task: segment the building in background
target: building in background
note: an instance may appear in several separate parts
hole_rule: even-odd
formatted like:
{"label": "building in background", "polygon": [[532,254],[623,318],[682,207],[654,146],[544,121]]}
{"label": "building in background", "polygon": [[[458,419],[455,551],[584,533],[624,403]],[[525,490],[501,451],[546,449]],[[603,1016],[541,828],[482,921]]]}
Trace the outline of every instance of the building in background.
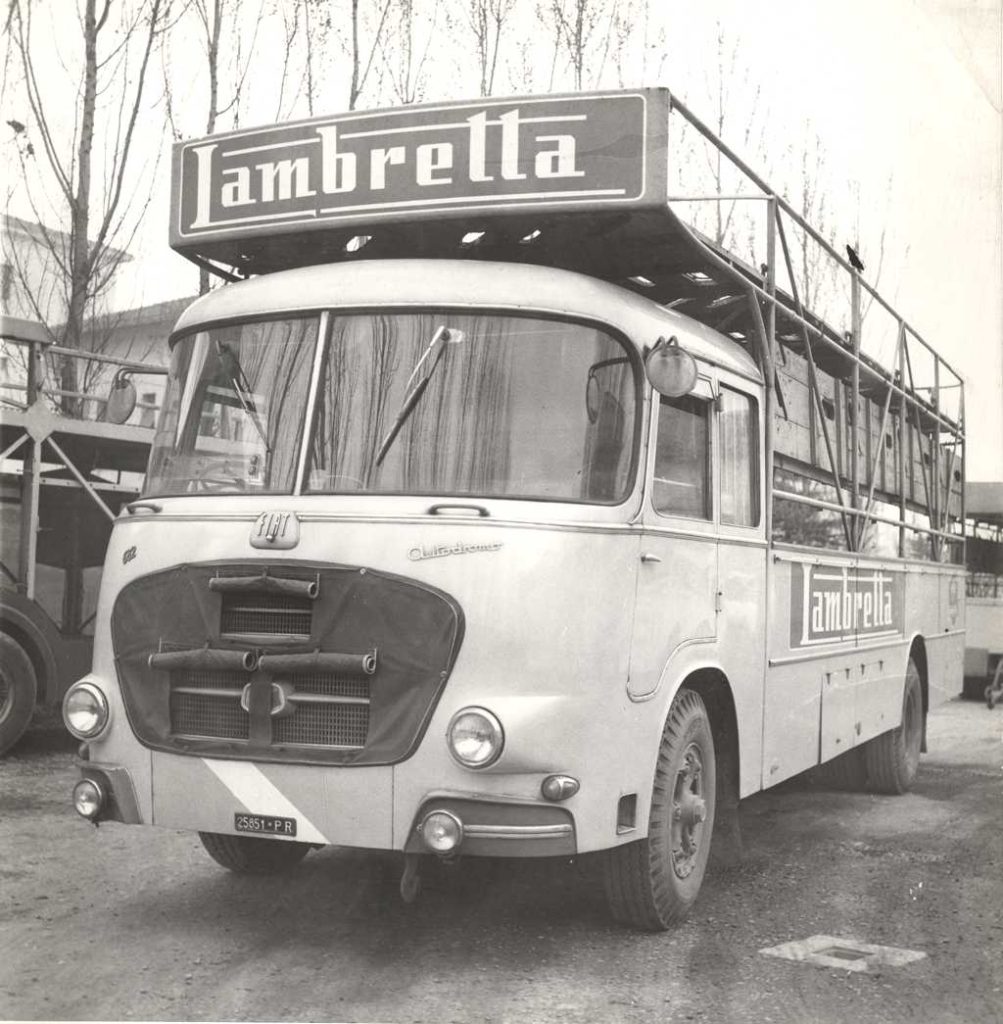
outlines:
{"label": "building in background", "polygon": [[[8,315],[41,321],[47,325],[64,323],[66,319],[68,287],[60,255],[68,251],[71,239],[67,233],[38,222],[3,214],[0,235],[0,311]],[[132,261],[132,256],[123,250],[109,249],[110,256],[120,265]]]}

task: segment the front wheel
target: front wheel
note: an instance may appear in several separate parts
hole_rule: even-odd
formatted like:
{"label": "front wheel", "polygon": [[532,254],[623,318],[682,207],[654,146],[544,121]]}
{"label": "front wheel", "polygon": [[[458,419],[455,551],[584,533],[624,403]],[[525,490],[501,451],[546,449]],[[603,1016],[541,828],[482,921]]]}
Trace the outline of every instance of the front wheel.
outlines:
{"label": "front wheel", "polygon": [[655,773],[647,838],[608,850],[604,859],[604,885],[612,917],[621,923],[649,931],[664,930],[685,919],[697,897],[707,864],[715,813],[716,763],[710,722],[702,698],[692,690],[682,689],[672,704],[662,736]]}
{"label": "front wheel", "polygon": [[200,841],[211,857],[222,866],[238,874],[266,875],[280,873],[294,866],[309,852],[311,844],[246,836],[238,836],[205,832],[199,832]]}
{"label": "front wheel", "polygon": [[37,698],[37,679],[33,664],[28,654],[20,644],[7,634],[0,632],[0,756],[13,746],[25,731],[31,720]]}
{"label": "front wheel", "polygon": [[900,726],[869,741],[864,748],[870,787],[877,793],[903,794],[911,788],[918,772],[919,760],[922,743],[924,718],[921,681],[918,667],[910,656],[907,668],[903,695],[902,718]]}

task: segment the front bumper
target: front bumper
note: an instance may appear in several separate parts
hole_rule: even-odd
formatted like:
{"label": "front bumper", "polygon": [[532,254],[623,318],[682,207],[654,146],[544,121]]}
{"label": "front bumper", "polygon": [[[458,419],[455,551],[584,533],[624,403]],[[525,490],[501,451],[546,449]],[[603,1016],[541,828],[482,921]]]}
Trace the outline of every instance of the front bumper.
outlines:
{"label": "front bumper", "polygon": [[[549,803],[487,797],[427,796],[416,811],[397,809],[409,816],[394,830],[391,769],[307,769],[313,778],[294,777],[297,766],[257,766],[242,762],[223,762],[154,753],[154,815],[150,825],[236,835],[235,818],[241,814],[294,818],[297,840],[311,843],[382,850],[401,849],[400,838],[395,845],[392,837],[404,831],[403,850],[407,853],[430,853],[422,837],[421,823],[433,811],[447,811],[462,823],[462,841],[454,852],[465,856],[524,857],[573,856],[578,851],[574,816],[568,808]],[[79,761],[81,777],[95,781],[107,796],[95,822],[144,823],[130,772],[123,766]]]}
{"label": "front bumper", "polygon": [[520,857],[573,856],[577,850],[573,815],[566,809],[552,805],[492,802],[484,800],[444,797],[427,799],[416,816],[405,846],[405,853],[429,853],[422,837],[422,822],[431,812],[442,811],[452,814],[462,825],[462,840],[454,853],[470,856]]}

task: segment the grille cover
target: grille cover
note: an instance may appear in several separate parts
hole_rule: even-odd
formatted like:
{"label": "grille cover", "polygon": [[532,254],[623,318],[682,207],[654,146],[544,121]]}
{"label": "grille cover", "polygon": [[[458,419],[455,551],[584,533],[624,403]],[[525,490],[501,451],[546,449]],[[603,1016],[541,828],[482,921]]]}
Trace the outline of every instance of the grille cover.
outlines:
{"label": "grille cover", "polygon": [[[112,612],[112,637],[125,707],[133,731],[145,745],[157,749],[268,761],[352,764],[388,764],[406,758],[416,747],[449,675],[462,639],[463,616],[456,602],[446,594],[413,581],[359,567],[243,562],[182,566],[140,578],[121,590]],[[376,649],[376,672],[263,671],[255,662],[262,655],[323,653],[361,655]],[[253,651],[249,670],[151,668],[147,660],[153,652],[208,647],[212,650]],[[212,586],[221,577],[250,576],[317,581],[316,593],[309,596]]]}

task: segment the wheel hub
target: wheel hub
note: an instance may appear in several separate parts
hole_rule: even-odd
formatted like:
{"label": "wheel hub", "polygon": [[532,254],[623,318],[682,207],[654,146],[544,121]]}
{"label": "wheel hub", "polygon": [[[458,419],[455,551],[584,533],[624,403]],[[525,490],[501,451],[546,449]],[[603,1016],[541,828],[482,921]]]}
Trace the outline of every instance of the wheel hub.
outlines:
{"label": "wheel hub", "polygon": [[671,831],[672,839],[672,859],[675,872],[679,878],[687,878],[695,868],[703,833],[703,823],[708,815],[703,790],[703,767],[700,752],[695,744],[691,744],[685,752],[682,765],[677,773],[674,788]]}

